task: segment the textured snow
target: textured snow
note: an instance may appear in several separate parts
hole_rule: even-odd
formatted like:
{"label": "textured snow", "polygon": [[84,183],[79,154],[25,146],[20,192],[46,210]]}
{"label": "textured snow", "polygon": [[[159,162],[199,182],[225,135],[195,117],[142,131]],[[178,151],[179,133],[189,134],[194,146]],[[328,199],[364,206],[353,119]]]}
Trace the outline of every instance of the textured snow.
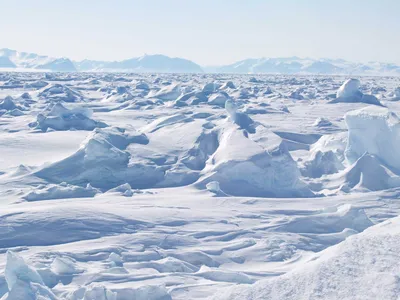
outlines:
{"label": "textured snow", "polygon": [[[0,73],[0,299],[108,299],[126,300],[209,299],[397,299],[397,253],[400,177],[400,162],[397,156],[400,101],[396,101],[398,81],[395,77],[361,77],[355,81],[342,76],[199,74],[146,73],[142,73],[52,72]],[[340,62],[318,63],[311,60],[302,68],[293,60],[279,67],[287,73],[297,69],[336,71]],[[278,61],[254,61],[242,67],[244,71],[260,62],[255,72],[278,67]],[[152,66],[150,56],[126,63],[131,66]],[[21,61],[48,63],[47,58],[20,55]],[[367,94],[379,99],[380,106],[366,100]],[[344,94],[352,101],[338,101]],[[86,61],[86,68],[98,63]]]}
{"label": "textured snow", "polygon": [[240,287],[218,294],[215,299],[243,300],[258,299],[381,299],[398,299],[399,240],[400,218],[394,218],[383,223],[372,227],[360,234],[351,236],[345,241],[314,256],[286,274],[275,278],[263,280],[250,287]]}

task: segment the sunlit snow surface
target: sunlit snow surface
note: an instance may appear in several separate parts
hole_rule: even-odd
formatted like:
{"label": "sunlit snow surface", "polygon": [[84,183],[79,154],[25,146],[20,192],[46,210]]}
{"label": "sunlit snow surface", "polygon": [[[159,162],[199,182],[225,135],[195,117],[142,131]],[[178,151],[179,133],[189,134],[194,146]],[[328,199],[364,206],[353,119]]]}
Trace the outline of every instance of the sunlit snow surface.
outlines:
{"label": "sunlit snow surface", "polygon": [[345,77],[309,76],[280,76],[84,73],[0,73],[0,299],[300,299],[398,299],[399,221],[393,218],[399,214],[400,163],[399,78],[363,77],[351,80]]}

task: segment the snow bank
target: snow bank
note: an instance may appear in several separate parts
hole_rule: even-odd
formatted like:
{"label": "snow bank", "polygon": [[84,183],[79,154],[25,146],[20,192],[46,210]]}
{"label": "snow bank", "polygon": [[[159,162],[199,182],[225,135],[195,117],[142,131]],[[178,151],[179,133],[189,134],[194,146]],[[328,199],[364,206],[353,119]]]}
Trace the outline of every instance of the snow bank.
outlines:
{"label": "snow bank", "polygon": [[347,159],[350,163],[354,163],[366,152],[375,156],[388,166],[400,171],[400,158],[396,152],[400,147],[400,122],[398,116],[394,113],[385,108],[371,106],[358,110],[349,112],[345,115],[345,119],[348,129],[348,141],[345,153]]}
{"label": "snow bank", "polygon": [[47,101],[52,102],[78,102],[83,100],[84,99],[83,95],[79,92],[68,86],[61,84],[51,84],[51,85],[44,88],[38,95],[38,97]]}
{"label": "snow bank", "polygon": [[60,103],[56,103],[46,115],[42,114],[38,114],[37,121],[30,124],[31,128],[32,127],[38,128],[45,132],[49,128],[56,130],[68,130],[72,129],[83,130],[92,130],[97,127],[103,128],[108,125],[102,122],[96,121],[90,118],[91,112],[86,109],[68,109]]}
{"label": "snow bank", "polygon": [[348,228],[355,230],[360,232],[373,225],[370,219],[366,215],[363,209],[357,208],[347,204],[327,209],[313,215],[296,217],[285,224],[279,225],[273,230],[285,232],[304,233],[315,233],[322,234],[340,232]]}
{"label": "snow bank", "polygon": [[274,300],[323,299],[327,300],[346,299],[362,299],[366,300],[385,299],[398,299],[398,271],[400,267],[400,218],[398,217],[372,227],[359,234],[350,236],[346,240],[319,253],[309,260],[301,264],[293,270],[281,276],[262,280],[250,286],[242,286],[226,289],[217,294],[214,299],[244,300],[267,299]]}

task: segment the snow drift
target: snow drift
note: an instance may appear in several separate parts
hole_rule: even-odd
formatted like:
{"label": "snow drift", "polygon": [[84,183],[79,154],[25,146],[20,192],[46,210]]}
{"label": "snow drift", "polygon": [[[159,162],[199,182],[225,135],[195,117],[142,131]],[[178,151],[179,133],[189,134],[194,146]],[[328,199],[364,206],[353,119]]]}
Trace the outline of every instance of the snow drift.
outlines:
{"label": "snow drift", "polygon": [[290,300],[305,299],[372,299],[398,299],[398,270],[400,266],[400,218],[398,217],[369,228],[360,234],[351,236],[341,243],[323,251],[284,275],[269,279],[262,280],[251,286],[241,286],[220,292],[214,299],[244,300],[267,299],[275,300],[286,299]]}

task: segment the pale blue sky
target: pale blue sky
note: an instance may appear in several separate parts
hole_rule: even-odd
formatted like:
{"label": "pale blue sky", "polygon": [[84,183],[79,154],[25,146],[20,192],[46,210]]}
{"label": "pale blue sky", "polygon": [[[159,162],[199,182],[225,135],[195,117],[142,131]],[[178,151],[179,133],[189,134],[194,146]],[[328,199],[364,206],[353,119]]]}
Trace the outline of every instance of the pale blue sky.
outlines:
{"label": "pale blue sky", "polygon": [[400,63],[400,0],[216,0],[42,0],[0,0],[0,49],[4,47],[54,56],[64,56],[78,60],[86,58],[102,60],[117,60],[149,54],[159,53],[177,57],[183,57],[204,65],[224,64],[247,58],[295,56],[319,58],[323,57],[347,59],[360,62],[379,61]]}

